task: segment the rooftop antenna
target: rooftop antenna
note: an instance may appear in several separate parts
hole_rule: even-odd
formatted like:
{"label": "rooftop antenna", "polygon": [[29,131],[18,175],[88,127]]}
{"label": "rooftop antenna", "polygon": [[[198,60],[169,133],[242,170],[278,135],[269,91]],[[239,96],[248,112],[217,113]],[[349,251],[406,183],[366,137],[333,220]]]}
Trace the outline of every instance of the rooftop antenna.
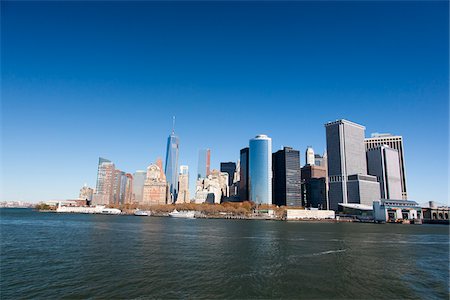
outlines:
{"label": "rooftop antenna", "polygon": [[175,116],[173,116],[173,123],[172,134],[174,134],[175,122]]}

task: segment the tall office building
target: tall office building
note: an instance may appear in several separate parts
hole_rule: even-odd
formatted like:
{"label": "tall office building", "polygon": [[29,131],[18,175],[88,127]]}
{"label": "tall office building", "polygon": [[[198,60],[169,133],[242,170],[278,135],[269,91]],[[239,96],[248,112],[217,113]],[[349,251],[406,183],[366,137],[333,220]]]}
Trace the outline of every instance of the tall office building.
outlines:
{"label": "tall office building", "polygon": [[399,154],[398,150],[385,146],[381,146],[367,150],[367,155],[368,173],[371,175],[376,176],[380,184],[381,199],[393,199],[398,200],[402,199],[402,192],[401,177],[399,159]]}
{"label": "tall office building", "polygon": [[98,205],[105,205],[109,204],[112,199],[113,194],[114,180],[115,167],[113,163],[109,160],[100,157],[98,164],[98,171],[96,187],[95,193],[93,196],[93,204]]}
{"label": "tall office building", "polygon": [[222,162],[220,165],[220,171],[228,173],[228,186],[230,186],[233,184],[235,172],[236,172],[236,163],[232,162]]}
{"label": "tall office building", "polygon": [[272,204],[272,140],[266,135],[258,135],[249,141],[249,192],[250,200],[258,204]]}
{"label": "tall office building", "polygon": [[165,173],[168,185],[169,185],[169,193],[170,197],[168,200],[169,203],[176,203],[178,180],[178,168],[179,146],[179,138],[175,134],[174,129],[174,125],[173,127],[172,133],[168,136],[166,155]]}
{"label": "tall office building", "polygon": [[339,203],[356,203],[372,205],[373,200],[377,200],[380,198],[379,189],[379,185],[374,176],[367,175],[366,159],[364,141],[365,127],[361,125],[345,120],[339,120],[325,124],[328,161],[327,165],[328,169],[329,189],[329,199],[330,209],[337,210]]}
{"label": "tall office building", "polygon": [[272,154],[273,184],[273,199],[272,197],[273,204],[280,206],[284,205],[291,206],[302,206],[301,187],[300,152],[289,147],[284,147],[283,150],[280,150]]}
{"label": "tall office building", "polygon": [[125,194],[124,203],[127,204],[131,204],[133,201],[134,200],[133,195],[133,177],[130,173],[126,173],[125,175],[126,179],[125,190]]}
{"label": "tall office building", "polygon": [[374,133],[371,138],[365,138],[365,144],[366,150],[372,149],[381,146],[386,145],[398,151],[399,159],[400,174],[401,178],[402,198],[404,200],[408,199],[407,194],[407,188],[406,175],[404,155],[404,151],[403,140],[402,136],[397,136],[389,134],[384,134]]}
{"label": "tall office building", "polygon": [[140,204],[143,202],[143,193],[144,185],[146,177],[146,171],[141,170],[137,170],[133,175],[133,184],[132,188],[133,192],[133,202]]}
{"label": "tall office building", "polygon": [[189,184],[189,170],[187,165],[181,165],[180,168],[179,179],[178,190],[178,194],[177,203],[190,203]]}
{"label": "tall office building", "polygon": [[315,156],[313,148],[310,146],[308,146],[305,155],[305,165],[315,165]]}
{"label": "tall office building", "polygon": [[239,195],[240,201],[247,201],[250,199],[249,196],[249,189],[248,185],[249,181],[249,148],[247,147],[240,150],[240,164],[239,185]]}
{"label": "tall office building", "polygon": [[169,201],[168,196],[169,188],[168,184],[162,174],[160,167],[156,164],[150,164],[147,169],[146,179],[144,184],[143,195],[143,204],[148,205],[160,205],[165,204]]}
{"label": "tall office building", "polygon": [[207,178],[210,174],[210,162],[211,154],[210,149],[202,149],[200,150],[199,151],[198,162],[198,166],[197,179],[203,178]]}
{"label": "tall office building", "polygon": [[302,198],[303,206],[316,208],[323,209],[328,209],[329,205],[328,206],[327,179],[327,170],[325,166],[315,165],[306,165],[301,168],[302,188]]}

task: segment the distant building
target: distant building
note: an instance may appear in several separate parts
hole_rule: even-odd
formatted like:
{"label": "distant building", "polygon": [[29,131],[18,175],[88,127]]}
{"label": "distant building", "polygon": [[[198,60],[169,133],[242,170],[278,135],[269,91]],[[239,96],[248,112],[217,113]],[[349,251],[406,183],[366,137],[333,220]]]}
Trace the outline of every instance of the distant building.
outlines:
{"label": "distant building", "polygon": [[371,138],[366,138],[364,141],[366,150],[372,149],[381,146],[386,145],[394,149],[398,150],[399,158],[400,171],[402,192],[402,199],[408,199],[407,192],[406,174],[404,154],[404,149],[403,140],[402,136],[396,136],[389,134],[384,134],[374,133]]}
{"label": "distant building", "polygon": [[303,206],[310,208],[328,209],[328,205],[327,182],[326,178],[327,176],[327,171],[324,166],[314,165],[306,165],[301,169],[302,185],[302,190]]}
{"label": "distant building", "polygon": [[402,192],[401,177],[399,159],[398,150],[385,146],[380,146],[378,147],[367,150],[367,154],[368,174],[372,175],[377,177],[380,187],[381,199],[402,199]]}
{"label": "distant building", "polygon": [[228,173],[228,186],[231,186],[233,183],[234,177],[236,170],[236,163],[232,162],[221,162],[220,167],[220,171]]}
{"label": "distant building", "polygon": [[200,151],[199,149],[198,166],[197,179],[201,178],[205,178],[210,175],[210,165],[211,153],[210,149],[201,149]]}
{"label": "distant building", "polygon": [[168,185],[169,185],[169,196],[168,203],[174,203],[177,197],[178,177],[178,168],[179,146],[179,137],[175,134],[174,129],[174,125],[173,127],[172,133],[169,135],[167,143],[166,156],[165,173]]}
{"label": "distant building", "polygon": [[258,135],[249,141],[249,191],[250,200],[258,204],[272,204],[272,140],[266,135]]}
{"label": "distant building", "polygon": [[130,173],[126,173],[125,175],[126,179],[125,190],[125,195],[124,202],[125,204],[129,204],[133,203],[134,199],[133,195],[133,177]]}
{"label": "distant building", "polygon": [[406,220],[421,223],[423,218],[422,209],[417,202],[413,201],[403,200],[384,199],[380,200],[373,201],[373,214],[375,222],[403,222]]}
{"label": "distant building", "polygon": [[88,201],[92,201],[93,195],[94,190],[86,185],[85,183],[84,186],[80,189],[79,198],[80,199],[86,200]]}
{"label": "distant building", "polygon": [[113,199],[113,195],[115,167],[113,163],[109,160],[99,157],[97,181],[95,192],[93,196],[93,203],[91,204],[98,205],[106,205],[110,203]]}
{"label": "distant building", "polygon": [[273,195],[272,200],[273,204],[280,206],[302,206],[301,183],[300,154],[298,150],[295,150],[290,147],[284,147],[283,150],[280,150],[272,154],[273,184]]}
{"label": "distant building", "polygon": [[117,205],[121,204],[121,199],[122,179],[122,175],[126,174],[125,173],[118,169],[115,169],[114,172],[113,192],[113,195],[111,201],[108,203],[112,205]]}
{"label": "distant building", "polygon": [[210,175],[205,178],[201,178],[197,180],[196,188],[195,203],[205,203],[216,204],[221,203],[222,199],[223,199],[229,196],[228,184],[228,173],[217,171],[219,170],[213,170]]}
{"label": "distant building", "polygon": [[183,165],[181,166],[180,167],[180,172],[179,176],[178,193],[177,203],[190,203],[189,186],[189,173],[188,166],[184,165]]}
{"label": "distant building", "polygon": [[239,184],[239,197],[241,201],[247,201],[250,199],[249,196],[249,185],[248,187],[249,181],[249,148],[247,147],[240,150],[240,174],[239,179],[240,177]]}
{"label": "distant building", "polygon": [[305,159],[306,165],[315,165],[315,156],[313,148],[310,146],[308,146],[305,155]]}
{"label": "distant building", "polygon": [[339,203],[358,203],[372,205],[371,201],[380,199],[379,187],[375,177],[367,175],[367,170],[365,149],[364,142],[365,127],[361,125],[345,120],[339,120],[325,124],[326,131],[327,153],[328,157],[327,162],[329,186],[329,201],[330,209],[337,211]]}
{"label": "distant building", "polygon": [[142,204],[143,200],[143,195],[144,185],[146,177],[146,171],[141,170],[137,170],[133,175],[133,184],[132,188],[133,192],[133,198],[132,202],[140,204]]}
{"label": "distant building", "polygon": [[439,206],[433,201],[429,201],[429,207],[422,207],[423,215],[423,223],[440,224],[447,224],[447,226],[450,222],[449,216],[450,214],[450,210],[448,206]]}
{"label": "distant building", "polygon": [[147,169],[146,179],[145,181],[143,193],[143,204],[148,205],[159,205],[166,204],[168,196],[169,190],[168,184],[162,174],[161,168],[156,164],[151,164]]}

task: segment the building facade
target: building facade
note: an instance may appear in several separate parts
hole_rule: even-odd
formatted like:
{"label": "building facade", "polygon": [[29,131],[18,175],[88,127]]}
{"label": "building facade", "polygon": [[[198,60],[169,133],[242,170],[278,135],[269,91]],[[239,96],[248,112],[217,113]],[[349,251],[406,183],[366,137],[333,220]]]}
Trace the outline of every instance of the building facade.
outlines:
{"label": "building facade", "polygon": [[272,140],[266,135],[258,135],[249,141],[249,192],[250,200],[258,204],[272,204]]}
{"label": "building facade", "polygon": [[174,131],[169,135],[167,143],[166,156],[165,173],[168,185],[169,185],[169,196],[168,203],[175,203],[177,198],[178,178],[178,168],[179,146],[179,137],[175,135]]}
{"label": "building facade", "polygon": [[395,199],[397,200],[402,199],[402,189],[400,168],[398,150],[386,146],[378,146],[378,147],[367,150],[367,156],[368,174],[372,175],[377,177],[380,187],[381,199]]}
{"label": "building facade", "polygon": [[302,188],[302,198],[303,206],[321,209],[328,209],[328,202],[327,175],[327,171],[326,167],[318,165],[306,165],[301,168]]}
{"label": "building facade", "polygon": [[[326,132],[327,156],[327,163],[329,187],[329,193],[328,193],[330,209],[337,211],[339,203],[347,204],[348,203],[362,203],[358,201],[366,201],[368,196],[372,200],[379,200],[379,187],[377,187],[378,192],[370,196],[369,194],[378,183],[372,177],[367,175],[366,154],[364,142],[365,127],[361,125],[345,120],[339,120],[325,124]],[[364,175],[362,176],[353,176],[351,180],[348,177],[353,175]],[[350,185],[347,183],[351,181]]]}
{"label": "building facade", "polygon": [[79,196],[78,198],[83,200],[92,201],[93,197],[94,190],[86,185],[85,183],[84,185],[80,190]]}
{"label": "building facade", "polygon": [[273,189],[273,193],[272,200],[273,204],[280,206],[302,206],[301,183],[300,154],[300,152],[289,147],[284,147],[283,150],[280,150],[272,154]]}
{"label": "building facade", "polygon": [[189,170],[187,165],[181,165],[180,168],[179,179],[178,190],[178,194],[177,203],[190,203],[189,184]]}
{"label": "building facade", "polygon": [[366,138],[364,141],[366,150],[372,149],[381,146],[386,145],[398,151],[399,158],[400,178],[401,176],[402,199],[404,200],[408,199],[407,192],[407,185],[405,164],[404,153],[403,136],[397,136],[389,134],[380,134],[374,133],[371,138]]}
{"label": "building facade", "polygon": [[210,175],[210,168],[211,150],[209,149],[203,149],[199,150],[198,162],[198,166],[197,179],[202,178],[208,178],[206,177]]}
{"label": "building facade", "polygon": [[133,195],[132,202],[139,204],[142,204],[143,200],[143,192],[146,175],[147,172],[142,170],[137,170],[133,175],[133,183],[132,187],[133,191]]}
{"label": "building facade", "polygon": [[250,199],[249,196],[249,189],[248,185],[249,181],[249,148],[247,147],[240,150],[240,163],[239,184],[239,192],[238,190],[240,202],[241,201],[247,201]]}
{"label": "building facade", "polygon": [[233,184],[235,172],[236,172],[236,163],[232,162],[221,162],[220,167],[220,171],[222,172],[226,172],[228,175],[228,186],[230,186]]}
{"label": "building facade", "polygon": [[314,149],[310,146],[308,146],[305,153],[305,165],[315,165],[315,158]]}
{"label": "building facade", "polygon": [[169,195],[169,188],[168,184],[165,179],[162,175],[162,172],[160,168],[157,164],[151,164],[147,169],[146,179],[144,184],[143,195],[143,200],[142,204],[147,205],[162,205],[167,203],[167,199]]}
{"label": "building facade", "polygon": [[112,201],[114,184],[115,166],[111,161],[100,157],[99,159],[97,180],[95,192],[93,196],[93,204],[98,205],[107,205]]}

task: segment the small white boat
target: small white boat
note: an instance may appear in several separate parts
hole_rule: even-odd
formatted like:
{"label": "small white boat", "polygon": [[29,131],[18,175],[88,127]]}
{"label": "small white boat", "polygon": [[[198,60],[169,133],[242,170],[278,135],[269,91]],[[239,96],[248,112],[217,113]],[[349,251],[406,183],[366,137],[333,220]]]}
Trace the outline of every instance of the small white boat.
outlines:
{"label": "small white boat", "polygon": [[101,214],[113,215],[117,215],[121,214],[121,210],[113,208],[104,208],[101,212]]}
{"label": "small white boat", "polygon": [[181,218],[186,218],[191,219],[195,218],[195,211],[180,211],[180,212],[175,209],[170,213],[169,214],[170,217]]}
{"label": "small white boat", "polygon": [[150,214],[150,212],[149,211],[145,211],[137,209],[136,211],[135,209],[134,215],[137,216],[149,216]]}

